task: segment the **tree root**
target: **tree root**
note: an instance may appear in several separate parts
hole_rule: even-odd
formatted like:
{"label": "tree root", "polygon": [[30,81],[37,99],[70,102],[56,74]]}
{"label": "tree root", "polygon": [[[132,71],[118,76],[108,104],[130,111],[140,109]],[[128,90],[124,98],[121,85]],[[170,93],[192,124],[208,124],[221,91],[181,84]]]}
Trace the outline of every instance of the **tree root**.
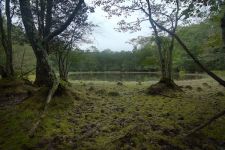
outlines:
{"label": "tree root", "polygon": [[224,115],[225,115],[225,110],[223,110],[223,111],[217,114],[212,117],[207,121],[201,125],[197,127],[192,130],[187,134],[183,137],[187,137],[195,133],[209,125],[213,122],[218,119]]}
{"label": "tree root", "polygon": [[155,84],[150,86],[147,90],[147,94],[152,95],[163,95],[165,92],[174,91],[172,92],[177,91],[182,91],[180,87],[174,83],[174,81],[170,79],[162,79],[157,83]]}
{"label": "tree root", "polygon": [[38,128],[40,124],[42,119],[46,116],[47,109],[49,104],[50,103],[52,98],[56,92],[59,86],[59,84],[60,83],[56,82],[55,83],[50,90],[49,89],[48,95],[46,99],[46,102],[43,110],[41,114],[39,119],[38,120],[33,126],[29,132],[29,136],[30,138],[34,137],[34,134],[37,129]]}

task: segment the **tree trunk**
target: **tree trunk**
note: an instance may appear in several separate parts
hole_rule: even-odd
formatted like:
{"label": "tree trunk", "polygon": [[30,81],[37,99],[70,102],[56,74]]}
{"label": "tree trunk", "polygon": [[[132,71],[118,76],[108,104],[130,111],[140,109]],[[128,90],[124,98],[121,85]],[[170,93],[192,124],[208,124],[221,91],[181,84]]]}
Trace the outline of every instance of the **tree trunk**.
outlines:
{"label": "tree trunk", "polygon": [[167,78],[172,80],[173,79],[172,76],[172,70],[173,56],[174,42],[174,37],[172,37],[170,46],[168,51],[167,62]]}
{"label": "tree trunk", "polygon": [[221,24],[222,34],[223,43],[225,46],[225,11],[224,14],[221,20]]}
{"label": "tree trunk", "polygon": [[[70,50],[69,49],[65,52],[61,51],[60,50],[59,48],[58,51],[56,53],[56,58],[58,62],[58,67],[59,71],[60,79],[67,82],[68,80],[68,71],[69,67],[68,69],[69,65],[69,54]],[[65,48],[66,50],[66,47]]]}
{"label": "tree trunk", "polygon": [[159,56],[160,60],[159,58],[161,66],[161,78],[164,80],[166,77],[166,67],[165,60],[162,53],[162,43],[160,38],[158,34],[157,28],[156,27],[153,23],[153,22],[150,21],[152,20],[149,20],[152,27],[154,31],[155,35],[155,41],[158,48]]}
{"label": "tree trunk", "polygon": [[5,68],[7,76],[8,77],[13,77],[14,75],[13,63],[12,60],[13,62],[12,53],[12,49],[10,48],[8,48],[6,55],[6,61]]}
{"label": "tree trunk", "polygon": [[0,27],[1,39],[3,47],[4,48],[6,57],[5,68],[6,77],[13,77],[14,75],[13,63],[12,48],[12,43],[11,36],[12,28],[11,15],[10,4],[10,0],[6,0],[5,3],[5,10],[7,21],[7,35],[5,32],[2,13],[0,10]]}
{"label": "tree trunk", "polygon": [[44,47],[42,43],[41,39],[38,35],[38,32],[34,24],[34,21],[33,16],[31,10],[30,1],[28,0],[21,0],[19,1],[20,5],[20,8],[23,22],[26,32],[28,38],[31,44],[36,57],[37,64],[36,65],[36,77],[35,84],[39,85],[40,86],[45,86],[52,87],[56,81],[56,76],[53,70],[50,65],[49,61],[48,60],[48,56],[47,52]]}
{"label": "tree trunk", "polygon": [[[35,51],[35,55],[37,60],[36,67],[36,77],[35,84],[39,86],[41,86],[45,85],[49,87],[51,87],[54,83],[56,81],[56,77],[54,72],[50,65],[48,60],[48,56],[44,49],[42,47],[38,48],[40,47],[33,47],[33,48]],[[37,50],[38,49],[40,50]]]}
{"label": "tree trunk", "polygon": [[68,74],[64,72],[60,72],[60,79],[66,82],[68,82]]}
{"label": "tree trunk", "polygon": [[201,63],[191,52],[180,38],[174,33],[162,26],[156,22],[151,18],[151,19],[154,23],[157,26],[164,31],[165,31],[175,38],[176,40],[186,52],[193,60],[197,65],[211,77],[215,80],[221,85],[225,87],[225,81],[221,78],[219,77],[215,74],[209,70],[202,64]]}
{"label": "tree trunk", "polygon": [[12,41],[11,37],[12,31],[12,26],[11,15],[10,4],[10,0],[6,0],[6,8],[7,24],[7,47],[6,62],[6,70],[8,75],[10,76],[14,76],[13,62],[12,49]]}
{"label": "tree trunk", "polygon": [[158,31],[156,26],[151,18],[152,16],[151,9],[149,1],[147,1],[148,5],[148,14],[143,8],[142,10],[145,14],[146,12],[146,16],[147,14],[149,18],[149,23],[150,23],[153,29],[155,36],[155,41],[158,48],[160,61],[161,67],[161,71],[162,75],[161,80],[167,79],[166,78],[166,63],[162,53],[162,45],[161,40],[159,36]]}

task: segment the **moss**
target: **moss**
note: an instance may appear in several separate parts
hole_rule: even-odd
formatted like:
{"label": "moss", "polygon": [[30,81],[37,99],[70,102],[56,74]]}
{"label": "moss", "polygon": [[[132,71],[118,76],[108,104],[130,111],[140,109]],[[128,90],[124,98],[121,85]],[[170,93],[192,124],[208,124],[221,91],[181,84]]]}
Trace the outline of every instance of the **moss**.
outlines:
{"label": "moss", "polygon": [[112,91],[108,92],[108,95],[111,96],[119,96],[120,95],[119,92],[115,91]]}
{"label": "moss", "polygon": [[[209,80],[196,80],[195,82],[183,81],[176,82],[180,86],[190,85],[195,89],[204,82],[214,87],[209,90],[206,86],[202,87],[203,91],[187,90],[176,97],[154,96],[150,96],[140,91],[147,88],[149,84],[155,84],[152,82],[143,82],[142,85],[136,85],[136,82],[125,82],[126,86],[118,86],[113,82],[92,82],[91,86],[88,82],[73,82],[70,92],[66,92],[53,98],[48,108],[47,114],[41,123],[35,134],[34,138],[28,138],[28,133],[34,123],[38,120],[40,113],[43,109],[47,93],[47,89],[41,89],[31,97],[17,105],[11,106],[0,107],[0,116],[1,120],[0,129],[0,149],[46,149],[50,144],[53,149],[185,149],[206,148],[219,149],[220,143],[225,140],[224,134],[225,130],[224,125],[224,119],[220,119],[201,131],[194,137],[184,139],[178,138],[200,124],[225,107],[224,96],[217,96],[216,93],[223,90],[219,85]],[[82,84],[89,86],[94,88],[96,92],[89,92]],[[109,96],[106,94],[113,91],[120,94],[120,96]],[[96,91],[105,91],[99,93]]]}
{"label": "moss", "polygon": [[176,85],[174,81],[169,79],[161,79],[158,83],[151,85],[147,90],[147,94],[152,95],[158,95],[171,92],[172,93],[178,92],[179,90],[179,92],[182,91],[180,87]]}

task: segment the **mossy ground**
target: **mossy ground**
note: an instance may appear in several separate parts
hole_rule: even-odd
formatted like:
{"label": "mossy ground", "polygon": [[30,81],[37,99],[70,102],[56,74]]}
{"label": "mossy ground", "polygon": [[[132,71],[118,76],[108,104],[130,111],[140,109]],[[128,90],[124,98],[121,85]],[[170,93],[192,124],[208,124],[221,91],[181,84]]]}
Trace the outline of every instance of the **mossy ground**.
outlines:
{"label": "mossy ground", "polygon": [[0,106],[0,149],[6,150],[25,149],[116,149],[217,149],[225,147],[225,119],[222,117],[206,128],[188,138],[180,138],[186,133],[195,127],[199,125],[215,114],[225,109],[225,89],[210,79],[200,79],[202,80],[182,81],[175,82],[182,87],[183,92],[175,93],[169,93],[162,96],[151,96],[146,94],[145,91],[154,82],[145,82],[141,83],[131,82],[124,82],[121,86],[115,82],[85,81],[71,81],[73,85],[69,88],[73,91],[58,97],[54,97],[49,106],[46,117],[42,121],[33,138],[29,138],[28,134],[33,125],[39,118],[44,106],[45,99],[47,92],[43,89],[37,92],[32,96],[19,104]]}

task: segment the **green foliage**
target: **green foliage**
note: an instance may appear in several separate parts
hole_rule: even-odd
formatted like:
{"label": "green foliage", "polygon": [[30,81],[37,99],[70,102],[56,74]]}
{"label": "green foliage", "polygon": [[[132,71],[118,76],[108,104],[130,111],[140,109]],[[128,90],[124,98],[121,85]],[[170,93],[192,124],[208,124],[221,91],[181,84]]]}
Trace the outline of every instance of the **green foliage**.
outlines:
{"label": "green foliage", "polygon": [[25,73],[32,70],[35,70],[36,60],[35,56],[34,55],[33,51],[30,45],[26,44],[21,45],[19,44],[14,44],[13,47],[13,61],[14,67],[16,72],[20,74],[22,70],[22,73]]}
{"label": "green foliage", "polygon": [[[207,20],[199,24],[194,24],[187,27],[183,27],[178,30],[178,34],[181,38],[187,45],[192,51],[193,54],[200,59],[201,62],[211,70],[223,70],[225,67],[224,63],[224,59],[225,55],[224,48],[222,48],[222,41],[220,25],[218,21],[219,20],[214,20],[214,18]],[[201,71],[195,63],[187,55],[177,43],[176,44],[174,54],[174,62],[175,66],[173,66],[179,69],[179,70],[183,70],[191,72]]]}
{"label": "green foliage", "polygon": [[[151,37],[138,37],[138,39],[131,39],[135,47],[133,51],[128,51],[114,52],[110,50],[98,51],[95,47],[95,50],[85,50],[87,51],[76,50],[71,53],[71,71],[159,71],[160,67],[158,57],[158,52],[153,41]],[[222,45],[222,41],[220,25],[220,19],[218,19],[218,16],[213,16],[212,18],[198,24],[193,24],[189,26],[181,27],[179,28],[177,33],[186,44],[192,51],[193,54],[200,59],[201,62],[211,70],[224,70],[225,66],[225,49],[221,47]],[[173,53],[173,70],[175,71],[200,72],[202,71],[193,61],[182,49],[179,44],[175,42],[175,47]],[[163,45],[164,49],[169,48],[166,44],[167,39],[163,36]]]}

